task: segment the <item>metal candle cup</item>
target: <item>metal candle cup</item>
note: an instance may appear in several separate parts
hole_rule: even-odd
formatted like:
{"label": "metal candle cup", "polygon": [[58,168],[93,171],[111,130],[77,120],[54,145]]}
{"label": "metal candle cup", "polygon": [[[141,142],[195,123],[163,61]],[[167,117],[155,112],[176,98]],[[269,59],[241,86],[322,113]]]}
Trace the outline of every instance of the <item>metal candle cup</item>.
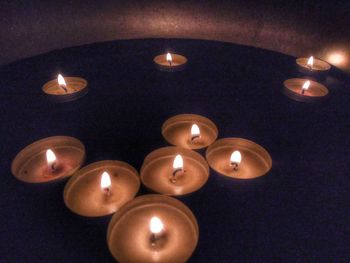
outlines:
{"label": "metal candle cup", "polygon": [[[284,81],[284,84],[283,93],[290,98],[297,101],[302,102],[318,102],[323,100],[326,99],[329,93],[328,88],[323,85],[319,83],[312,80],[307,79],[295,78],[294,78]],[[302,91],[303,85],[308,81],[310,81],[310,85],[307,90]]]}
{"label": "metal candle cup", "polygon": [[317,77],[321,77],[328,73],[329,69],[330,71],[331,66],[330,64],[322,60],[313,57],[313,61],[312,65],[308,64],[308,62],[310,58],[296,58],[296,63],[298,67],[298,71],[306,75]]}
{"label": "metal candle cup", "polygon": [[[162,135],[170,144],[174,145],[188,149],[198,149],[206,147],[213,143],[216,139],[218,135],[218,130],[216,126],[212,121],[205,117],[199,115],[191,114],[182,114],[169,118],[162,126]],[[194,137],[191,133],[191,128],[193,125],[197,125],[199,129],[200,134]]]}
{"label": "metal candle cup", "polygon": [[[134,198],[138,191],[140,186],[140,181],[137,171],[130,165],[124,162],[111,160],[101,161],[90,164],[84,167],[71,177],[64,189],[64,200],[67,207],[73,212],[82,216],[93,217],[103,216],[114,213],[123,205]],[[107,191],[101,187],[101,180],[103,172],[107,172],[110,177],[111,186]]]}
{"label": "metal candle cup", "polygon": [[159,70],[164,71],[171,72],[180,71],[184,69],[187,62],[187,58],[181,55],[177,54],[171,54],[171,61],[170,63],[168,59],[167,61],[167,54],[162,54],[157,56],[153,59],[153,60],[155,64]]}
{"label": "metal candle cup", "polygon": [[[220,174],[239,179],[251,179],[265,175],[272,167],[272,160],[268,152],[261,146],[249,140],[238,138],[226,138],[218,140],[210,146],[208,148],[206,152],[206,157],[210,167]],[[239,151],[243,161],[239,160],[239,164],[232,162],[230,157],[235,151]]]}
{"label": "metal candle cup", "polygon": [[58,82],[57,79],[52,80],[46,83],[42,88],[43,91],[49,99],[55,102],[66,102],[75,100],[85,95],[88,91],[87,85],[88,85],[87,81],[85,79],[78,77],[63,77],[66,82],[66,90],[61,87]]}
{"label": "metal candle cup", "polygon": [[[147,155],[141,168],[140,174],[142,183],[147,187],[155,192],[167,195],[182,195],[196,191],[205,184],[209,176],[209,168],[207,163],[203,157],[196,152],[187,149],[171,146],[169,147],[164,147],[154,151]],[[174,160],[177,155],[181,156],[183,160],[183,169],[174,169]]]}
{"label": "metal candle cup", "polygon": [[[72,137],[64,136],[56,136],[50,137],[35,142],[29,145],[19,152],[13,161],[11,169],[14,176],[20,180],[29,183],[42,183],[61,179],[70,176],[78,170],[84,162],[85,156],[85,147],[80,141]],[[52,150],[58,160],[53,163],[48,163],[46,154],[48,150]]]}
{"label": "metal candle cup", "polygon": [[[197,244],[199,232],[198,225],[195,217],[188,207],[181,202],[173,198],[161,195],[144,195],[134,199],[122,207],[112,218],[108,226],[107,241],[110,252],[117,261],[122,263],[127,262],[163,262],[182,263],[187,261],[193,252]],[[155,234],[152,231],[151,220],[155,217],[162,222],[164,228]]]}

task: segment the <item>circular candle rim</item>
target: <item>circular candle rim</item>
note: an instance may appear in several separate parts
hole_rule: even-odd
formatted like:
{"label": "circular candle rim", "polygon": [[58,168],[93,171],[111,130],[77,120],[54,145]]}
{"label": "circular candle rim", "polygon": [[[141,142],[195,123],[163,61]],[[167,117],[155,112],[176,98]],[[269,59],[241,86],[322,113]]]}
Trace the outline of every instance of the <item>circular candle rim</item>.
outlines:
{"label": "circular candle rim", "polygon": [[178,211],[180,215],[184,216],[187,220],[192,226],[196,233],[196,240],[193,251],[189,256],[190,257],[193,253],[198,244],[199,236],[199,228],[197,220],[195,216],[191,210],[182,202],[172,197],[164,195],[158,194],[148,194],[146,195],[138,196],[121,207],[117,214],[115,213],[109,223],[107,231],[107,240],[108,248],[113,257],[117,259],[114,254],[110,244],[112,235],[120,220],[129,214],[138,209],[142,207],[148,207],[156,205],[163,207],[169,207]]}
{"label": "circular candle rim", "polygon": [[[314,68],[310,69],[307,65],[307,62],[309,58],[303,57],[300,58],[297,58],[296,61],[297,64],[305,69],[307,69],[311,71],[318,72],[325,72],[329,70],[330,70],[331,66],[328,62],[325,61],[314,57],[314,65],[315,63],[315,62],[320,63],[325,67],[321,69]],[[303,62],[307,61],[306,62],[306,63]]]}
{"label": "circular candle rim", "polygon": [[[145,158],[140,171],[140,178],[142,183],[149,189],[157,193],[168,196],[179,196],[189,194],[197,191],[205,185],[209,178],[210,173],[209,172],[209,166],[207,162],[203,156],[196,152],[192,150],[176,146],[167,146],[155,150],[149,153]],[[185,159],[190,159],[196,162],[200,166],[202,167],[205,172],[205,179],[199,187],[194,190],[189,192],[185,192],[181,194],[171,193],[161,193],[149,185],[144,182],[144,170],[150,165],[162,159],[170,157],[174,159],[177,154],[179,154]],[[169,151],[175,153],[168,153],[164,155],[163,152],[167,152]]]}
{"label": "circular candle rim", "polygon": [[217,139],[218,135],[218,129],[214,122],[209,119],[209,118],[196,114],[179,114],[172,117],[171,117],[164,122],[161,128],[162,132],[162,136],[164,137],[167,142],[173,145],[178,146],[172,139],[166,136],[165,135],[165,131],[166,131],[172,127],[177,125],[180,123],[189,123],[194,124],[194,123],[198,125],[205,126],[215,134],[215,137],[210,143],[203,146],[199,146],[189,147],[189,149],[201,149],[206,147],[212,144]]}
{"label": "circular candle rim", "polygon": [[[87,173],[100,168],[99,166],[103,165],[112,167],[115,166],[121,168],[121,167],[129,171],[134,177],[138,183],[138,188],[134,196],[135,197],[140,187],[141,181],[140,183],[140,178],[138,172],[134,167],[127,163],[122,161],[116,160],[105,160],[101,161],[98,161],[87,165],[82,168],[73,175],[69,180],[66,185],[64,189],[63,196],[64,202],[67,208],[74,213],[85,217],[101,217],[99,216],[93,216],[84,214],[79,211],[74,210],[69,206],[68,201],[67,202],[70,192],[73,188]],[[102,216],[104,216],[112,214],[116,212],[117,211],[101,215]]]}
{"label": "circular candle rim", "polygon": [[66,96],[72,94],[81,92],[85,89],[87,88],[88,82],[84,78],[72,76],[71,76],[64,77],[65,80],[68,86],[68,83],[73,81],[76,82],[81,82],[82,86],[83,87],[79,90],[64,94],[56,94],[48,92],[48,89],[52,87],[53,86],[59,86],[57,79],[53,79],[45,83],[42,87],[42,91],[46,94],[54,96]]}
{"label": "circular candle rim", "polygon": [[166,61],[166,57],[167,53],[163,54],[161,54],[154,57],[153,60],[154,63],[162,67],[169,68],[175,68],[184,66],[188,61],[187,57],[184,56],[179,54],[174,53],[170,53],[172,57],[172,61],[174,62],[180,60],[181,62],[181,63],[174,65],[165,65],[161,64],[160,60],[164,60],[163,59],[164,56]]}
{"label": "circular candle rim", "polygon": [[[297,101],[302,102],[314,102],[321,101],[329,96],[329,91],[327,87],[320,83],[316,81],[310,79],[304,78],[292,78],[285,80],[283,83],[284,88],[283,89],[285,95],[290,98]],[[306,95],[296,92],[286,86],[291,82],[300,82],[300,87],[302,87],[303,83],[307,82],[305,81],[310,81],[310,89],[317,87],[317,89],[322,90],[325,94],[326,95],[318,96],[310,96]]]}
{"label": "circular candle rim", "polygon": [[[84,144],[79,140],[73,137],[69,136],[51,136],[46,138],[35,141],[24,148],[16,155],[12,162],[11,167],[11,171],[14,176],[19,180],[23,182],[30,183],[48,183],[62,179],[70,176],[74,174],[83,165],[86,156],[86,152]],[[27,155],[32,155],[32,151],[35,149],[37,153],[45,150],[41,150],[42,146],[49,142],[53,142],[52,146],[45,147],[45,149],[51,148],[49,149],[54,149],[58,147],[62,148],[62,146],[58,144],[55,147],[55,141],[59,142],[62,140],[66,140],[72,142],[72,145],[80,148],[83,153],[79,165],[73,169],[67,174],[63,176],[59,176],[54,178],[55,179],[39,182],[35,182],[27,180],[23,180],[23,178],[18,177],[18,171],[23,165],[23,163],[27,163],[28,161]],[[20,161],[24,158],[27,161]]]}
{"label": "circular candle rim", "polygon": [[84,78],[78,77],[63,77],[66,81],[67,85],[71,82],[80,82],[82,87],[80,90],[72,92],[65,94],[56,94],[47,92],[47,89],[49,89],[53,86],[58,86],[57,79],[54,79],[47,82],[42,86],[42,90],[47,98],[53,102],[60,103],[68,102],[76,100],[83,97],[84,96],[88,93],[88,82]]}
{"label": "circular candle rim", "polygon": [[[220,174],[228,177],[243,180],[249,180],[257,178],[265,175],[271,170],[272,166],[272,159],[269,153],[265,148],[258,144],[250,140],[242,138],[234,137],[230,137],[228,138],[223,138],[218,140],[208,147],[206,151],[206,158],[210,167],[215,171]],[[267,164],[268,169],[263,173],[257,175],[253,177],[248,178],[244,178],[236,177],[222,173],[212,166],[210,160],[210,155],[215,152],[223,148],[227,148],[229,144],[233,146],[231,147],[238,146],[244,146],[244,148],[247,148],[251,150],[264,159]],[[246,147],[249,146],[251,147]]]}

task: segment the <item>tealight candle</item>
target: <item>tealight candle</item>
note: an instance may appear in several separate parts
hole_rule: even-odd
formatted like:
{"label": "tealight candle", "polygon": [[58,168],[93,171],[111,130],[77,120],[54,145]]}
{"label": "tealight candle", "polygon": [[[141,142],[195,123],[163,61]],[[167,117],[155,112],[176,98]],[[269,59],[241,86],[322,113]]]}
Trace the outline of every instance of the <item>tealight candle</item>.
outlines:
{"label": "tealight candle", "polygon": [[294,100],[302,102],[314,102],[321,101],[327,97],[328,93],[329,93],[327,88],[323,85],[319,83],[312,80],[297,78],[292,78],[294,79],[289,79],[285,81],[284,82],[284,87],[283,91],[285,95]]}
{"label": "tealight candle", "polygon": [[181,202],[173,198],[161,195],[144,195],[136,198],[125,205],[112,217],[108,227],[107,240],[109,249],[114,258],[119,262],[163,262],[182,263],[188,260],[196,247],[198,240],[199,231],[197,222],[192,212]]}
{"label": "tealight candle", "polygon": [[300,72],[309,75],[319,75],[328,72],[331,67],[330,64],[322,60],[314,58],[315,57],[311,56],[308,58],[297,58],[296,61],[298,68]]}
{"label": "tealight candle", "polygon": [[56,102],[66,102],[70,101],[75,100],[85,95],[88,91],[87,84],[88,84],[86,80],[82,78],[76,77],[63,77],[60,73],[57,78],[46,83],[42,88],[43,92],[52,100]]}
{"label": "tealight candle", "polygon": [[14,176],[19,180],[30,183],[42,183],[57,180],[71,175],[81,167],[85,158],[85,147],[80,141],[74,138],[65,136],[56,136],[50,137],[35,142],[31,144],[18,153],[14,160],[13,160],[11,169]]}
{"label": "tealight candle", "polygon": [[216,126],[212,121],[205,117],[199,115],[191,114],[180,114],[182,115],[177,115],[165,121],[165,122],[162,126],[162,135],[170,144],[178,146],[189,149],[198,149],[206,147],[213,143],[216,139],[218,135],[218,130]]}
{"label": "tealight candle", "polygon": [[168,54],[164,54],[156,56],[153,60],[159,70],[171,72],[183,70],[187,62],[187,58],[181,55],[177,54],[176,54],[166,53]]}
{"label": "tealight candle", "polygon": [[261,146],[249,140],[238,138],[227,138],[223,139],[220,139],[207,148],[206,157],[210,167],[219,173],[227,176],[242,179],[249,179],[258,177],[266,174],[272,168],[272,160],[268,152]]}
{"label": "tealight candle", "polygon": [[101,161],[93,163],[84,167],[72,176],[65,187],[64,194],[64,200],[66,205],[70,210],[79,215],[91,217],[103,216],[114,213],[124,204],[134,198],[138,191],[140,186],[140,181],[137,171],[131,166],[125,162],[108,160],[109,161]]}
{"label": "tealight candle", "polygon": [[160,193],[167,195],[183,195],[197,190],[205,184],[209,175],[209,168],[207,163],[203,157],[196,152],[186,149],[172,146],[161,148],[150,153],[145,159],[140,171],[141,180],[145,186],[154,191]]}

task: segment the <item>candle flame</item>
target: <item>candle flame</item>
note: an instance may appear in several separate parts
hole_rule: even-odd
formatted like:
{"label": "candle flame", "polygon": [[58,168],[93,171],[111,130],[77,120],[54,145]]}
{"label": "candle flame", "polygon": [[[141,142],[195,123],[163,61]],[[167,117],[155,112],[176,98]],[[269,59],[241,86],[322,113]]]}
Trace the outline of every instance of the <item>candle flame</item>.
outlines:
{"label": "candle flame", "polygon": [[163,230],[164,226],[162,222],[158,217],[155,216],[151,218],[150,223],[150,229],[151,233],[156,234],[160,233]]}
{"label": "candle flame", "polygon": [[241,161],[242,157],[240,151],[235,151],[231,154],[230,161],[231,163],[235,163],[239,164]]}
{"label": "candle flame", "polygon": [[174,170],[181,169],[183,168],[183,159],[181,155],[179,154],[177,155],[176,156],[173,162],[173,166]]}
{"label": "candle flame", "polygon": [[172,63],[172,55],[169,53],[167,53],[166,58],[167,62]]}
{"label": "candle flame", "polygon": [[311,67],[312,69],[314,62],[314,57],[312,56],[311,55],[307,62],[307,66]]}
{"label": "candle flame", "polygon": [[195,136],[199,136],[200,134],[200,130],[198,125],[197,124],[193,124],[191,128],[191,133],[192,137]]}
{"label": "candle flame", "polygon": [[60,85],[67,86],[66,82],[64,78],[60,73],[57,78],[58,80],[58,84]]}
{"label": "candle flame", "polygon": [[335,51],[337,52],[333,52],[329,54],[328,55],[328,62],[329,62],[334,65],[340,67],[338,66],[342,66],[344,67],[348,61],[349,60],[347,54],[339,51]]}
{"label": "candle flame", "polygon": [[48,165],[52,165],[56,160],[57,159],[55,154],[54,153],[51,149],[48,149],[46,152],[46,157]]}
{"label": "candle flame", "polygon": [[302,87],[302,90],[308,90],[308,89],[310,85],[310,81],[309,80],[305,82]]}
{"label": "candle flame", "polygon": [[111,185],[111,181],[110,176],[106,171],[102,173],[101,180],[101,188],[104,189],[109,188]]}

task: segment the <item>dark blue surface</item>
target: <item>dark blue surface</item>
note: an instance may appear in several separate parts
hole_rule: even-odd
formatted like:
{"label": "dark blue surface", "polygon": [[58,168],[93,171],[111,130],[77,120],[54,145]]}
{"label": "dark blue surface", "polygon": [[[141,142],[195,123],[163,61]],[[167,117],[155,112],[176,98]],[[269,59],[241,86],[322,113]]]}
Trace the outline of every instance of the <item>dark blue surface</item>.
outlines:
{"label": "dark blue surface", "polygon": [[[107,159],[124,160],[139,169],[145,156],[151,151],[167,145],[160,132],[161,125],[168,118],[179,113],[192,113],[204,115],[217,123],[220,137],[243,137],[259,143],[269,151],[273,160],[273,167],[269,174],[258,179],[244,181],[227,178],[212,171],[208,183],[197,192],[180,198],[196,215],[200,229],[200,241],[190,262],[349,262],[350,182],[350,127],[349,122],[350,80],[335,68],[324,82],[331,92],[328,100],[320,104],[307,104],[293,101],[281,94],[282,84],[285,79],[298,76],[293,57],[264,50],[224,43],[192,40],[162,40],[158,39],[109,42],[61,50],[21,61],[1,68],[0,75],[0,101],[1,117],[0,140],[1,179],[0,262],[114,262],[106,246],[106,232],[109,218],[89,219],[76,216],[65,208],[62,196],[65,181],[42,185],[32,185],[19,182],[11,175],[10,164],[17,152],[35,140],[55,135],[69,135],[80,139],[87,148],[87,163]],[[66,76],[80,76],[88,79],[90,90],[85,97],[77,101],[61,104],[50,103],[42,94],[41,87],[45,82],[56,77],[59,72]],[[158,72],[153,64],[153,57],[170,48],[190,59],[185,71],[174,73]],[[147,192],[143,188],[139,194]]]}

